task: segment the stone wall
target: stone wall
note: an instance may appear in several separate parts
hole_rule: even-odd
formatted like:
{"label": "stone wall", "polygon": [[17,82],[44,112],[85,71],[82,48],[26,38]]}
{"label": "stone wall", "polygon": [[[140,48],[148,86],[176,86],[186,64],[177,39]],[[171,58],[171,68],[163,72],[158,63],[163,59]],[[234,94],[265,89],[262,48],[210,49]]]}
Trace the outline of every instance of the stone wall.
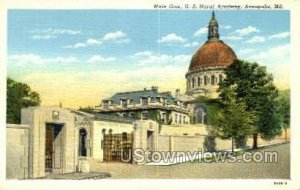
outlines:
{"label": "stone wall", "polygon": [[29,152],[29,135],[30,127],[27,125],[7,124],[6,129],[6,178],[9,179],[24,179],[29,178],[29,158],[28,160]]}
{"label": "stone wall", "polygon": [[[193,135],[195,136],[175,135],[159,134],[158,137],[158,151],[189,151],[194,152],[200,150],[198,149],[202,149],[202,152],[206,151],[206,148],[204,144],[206,136],[208,135]],[[232,140],[224,140],[216,137],[215,142],[216,146],[215,147],[216,150],[226,150],[231,149],[232,144]],[[258,146],[262,146],[266,145],[275,144],[286,142],[284,138],[278,138],[278,137],[268,141],[261,138],[258,138]],[[253,139],[248,137],[247,141],[247,145],[248,147],[252,147],[253,143]]]}
{"label": "stone wall", "polygon": [[203,135],[207,135],[208,133],[206,126],[202,124],[195,124],[193,125],[176,125],[172,126],[168,125],[162,125],[161,127],[160,134],[163,135],[171,135],[178,136],[185,135],[192,136]]}

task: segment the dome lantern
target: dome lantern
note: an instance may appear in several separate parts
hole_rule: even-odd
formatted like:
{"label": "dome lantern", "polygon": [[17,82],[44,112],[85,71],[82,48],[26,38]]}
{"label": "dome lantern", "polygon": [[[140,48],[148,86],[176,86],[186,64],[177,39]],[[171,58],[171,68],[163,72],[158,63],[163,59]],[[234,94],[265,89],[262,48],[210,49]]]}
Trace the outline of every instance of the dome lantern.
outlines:
{"label": "dome lantern", "polygon": [[215,17],[215,13],[213,10],[212,15],[211,20],[210,20],[208,28],[208,40],[218,40],[219,38],[218,27],[218,23]]}

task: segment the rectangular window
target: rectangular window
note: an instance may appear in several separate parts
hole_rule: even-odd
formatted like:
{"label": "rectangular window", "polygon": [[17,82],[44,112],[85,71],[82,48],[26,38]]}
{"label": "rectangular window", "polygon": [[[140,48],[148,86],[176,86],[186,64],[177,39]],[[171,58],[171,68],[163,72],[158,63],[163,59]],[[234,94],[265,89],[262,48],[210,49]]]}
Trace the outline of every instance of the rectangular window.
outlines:
{"label": "rectangular window", "polygon": [[148,118],[148,112],[142,112],[142,120],[147,120]]}
{"label": "rectangular window", "polygon": [[176,113],[175,115],[175,123],[177,123],[177,117],[178,117]]}
{"label": "rectangular window", "polygon": [[103,107],[104,109],[108,109],[109,105],[108,102],[103,102]]}
{"label": "rectangular window", "polygon": [[181,121],[182,117],[183,116],[179,115],[179,122],[181,125]]}
{"label": "rectangular window", "polygon": [[123,108],[127,108],[127,101],[128,100],[124,99],[120,101],[122,102],[121,103]]}
{"label": "rectangular window", "polygon": [[166,123],[166,113],[162,113],[162,118],[161,119],[163,123]]}
{"label": "rectangular window", "polygon": [[142,106],[147,106],[148,104],[148,98],[142,98]]}

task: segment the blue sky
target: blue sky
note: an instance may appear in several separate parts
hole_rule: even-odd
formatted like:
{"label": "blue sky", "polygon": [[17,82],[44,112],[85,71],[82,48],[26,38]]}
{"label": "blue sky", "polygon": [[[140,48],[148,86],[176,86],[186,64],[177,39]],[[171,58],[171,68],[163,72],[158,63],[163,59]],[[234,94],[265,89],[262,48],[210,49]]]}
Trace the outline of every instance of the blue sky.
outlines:
{"label": "blue sky", "polygon": [[[192,55],[207,39],[207,25],[211,15],[211,11],[169,11],[147,10],[8,10],[8,75],[16,79],[29,83],[33,89],[39,92],[42,98],[42,104],[57,104],[62,101],[66,106],[74,107],[99,104],[100,100],[118,91],[139,89],[153,85],[158,85],[160,89],[174,91],[176,87],[184,91],[185,87],[185,75]],[[289,11],[216,11],[216,16],[219,23],[219,31],[221,39],[233,48],[239,58],[257,62],[265,66],[274,74],[275,82],[280,88],[289,88],[289,73],[290,15]],[[59,94],[55,93],[62,86],[69,87],[61,89]],[[83,100],[82,97],[91,97]]]}

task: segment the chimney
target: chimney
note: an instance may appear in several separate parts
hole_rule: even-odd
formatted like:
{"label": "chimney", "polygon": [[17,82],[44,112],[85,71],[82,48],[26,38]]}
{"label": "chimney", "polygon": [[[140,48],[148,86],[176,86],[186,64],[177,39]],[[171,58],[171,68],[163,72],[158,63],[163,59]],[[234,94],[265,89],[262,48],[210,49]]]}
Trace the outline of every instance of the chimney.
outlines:
{"label": "chimney", "polygon": [[180,98],[180,89],[176,89],[175,94],[175,98],[178,99]]}
{"label": "chimney", "polygon": [[153,86],[151,87],[152,91],[158,91],[158,86]]}

